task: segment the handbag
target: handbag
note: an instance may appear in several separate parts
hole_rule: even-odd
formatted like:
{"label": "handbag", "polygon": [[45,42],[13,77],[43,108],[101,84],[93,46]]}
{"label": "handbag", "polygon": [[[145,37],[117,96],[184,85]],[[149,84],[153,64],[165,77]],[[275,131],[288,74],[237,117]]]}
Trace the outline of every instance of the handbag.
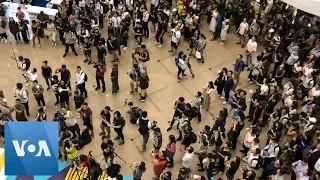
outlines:
{"label": "handbag", "polygon": [[195,55],[197,59],[201,59],[201,53],[197,50],[195,54]]}

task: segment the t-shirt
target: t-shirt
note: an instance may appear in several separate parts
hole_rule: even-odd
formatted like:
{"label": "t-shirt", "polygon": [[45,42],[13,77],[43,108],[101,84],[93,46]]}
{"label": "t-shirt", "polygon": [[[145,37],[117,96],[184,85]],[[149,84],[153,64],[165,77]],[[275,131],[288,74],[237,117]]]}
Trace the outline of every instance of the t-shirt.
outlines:
{"label": "t-shirt", "polygon": [[135,36],[142,36],[143,34],[143,30],[142,26],[135,26],[133,30],[134,30],[135,34]]}
{"label": "t-shirt", "polygon": [[35,73],[31,73],[30,71],[29,75],[30,79],[32,82],[36,80],[37,80],[38,75]]}
{"label": "t-shirt", "polygon": [[171,40],[172,42],[177,43],[179,42],[181,36],[181,32],[179,30],[177,31],[174,29],[170,30],[172,31],[172,36]]}
{"label": "t-shirt", "polygon": [[183,167],[186,168],[191,168],[193,159],[194,157],[194,153],[188,153],[187,151],[183,157]]}
{"label": "t-shirt", "polygon": [[233,160],[230,164],[230,168],[227,169],[227,173],[230,174],[234,175],[237,171],[239,167],[236,162],[233,162]]}
{"label": "t-shirt", "polygon": [[67,69],[64,70],[60,69],[59,70],[59,71],[61,75],[61,80],[65,81],[65,83],[68,83],[66,82],[70,80],[70,71]]}
{"label": "t-shirt", "polygon": [[18,111],[22,111],[21,112],[17,112],[16,110],[16,120],[19,121],[24,121],[26,119],[25,112],[25,106],[22,104],[18,104],[20,105],[16,105],[15,107]]}
{"label": "t-shirt", "polygon": [[[100,114],[100,116],[104,119],[110,124],[110,121],[111,117],[110,112],[106,113],[105,112],[103,109]],[[102,120],[102,124],[106,126],[107,126],[109,125],[105,124]]]}
{"label": "t-shirt", "polygon": [[16,87],[14,91],[14,92],[17,96],[18,100],[19,98],[21,103],[25,103],[28,102],[28,94],[27,90],[23,89],[23,88],[20,90],[19,91]]}
{"label": "t-shirt", "polygon": [[82,167],[85,167],[89,168],[90,166],[90,162],[89,164],[90,160],[90,157],[89,156],[85,156],[87,157],[86,161],[81,164]]}
{"label": "t-shirt", "polygon": [[40,85],[35,85],[37,86],[32,86],[32,92],[35,93],[35,92],[40,93],[36,95],[36,94],[33,95],[37,98],[39,98],[43,97],[43,94],[42,94],[44,90],[42,86]]}
{"label": "t-shirt", "polygon": [[47,66],[47,67],[42,66],[41,68],[42,72],[42,74],[44,77],[48,77],[51,76],[52,72],[52,71],[51,67]]}
{"label": "t-shirt", "polygon": [[91,50],[92,46],[92,43],[90,42],[86,42],[88,43],[83,43],[83,46],[84,50]]}
{"label": "t-shirt", "polygon": [[249,158],[248,156],[248,161],[246,162],[250,163],[252,167],[256,167],[257,163],[258,163],[258,159],[259,159],[258,155],[256,156],[255,157],[253,153],[250,153]]}
{"label": "t-shirt", "polygon": [[107,53],[106,49],[103,47],[101,48],[97,48],[97,53],[98,59],[101,59],[99,60],[103,59],[104,59],[104,58]]}
{"label": "t-shirt", "polygon": [[86,110],[82,109],[81,108],[82,118],[84,122],[88,122],[91,123],[92,118],[91,120],[92,113],[91,109],[88,107]]}

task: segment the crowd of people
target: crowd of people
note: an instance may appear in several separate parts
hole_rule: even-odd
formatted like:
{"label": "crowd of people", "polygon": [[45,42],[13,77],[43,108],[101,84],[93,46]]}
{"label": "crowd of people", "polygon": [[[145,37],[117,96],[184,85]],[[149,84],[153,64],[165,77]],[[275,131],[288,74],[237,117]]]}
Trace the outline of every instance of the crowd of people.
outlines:
{"label": "crowd of people", "polygon": [[[152,58],[144,41],[153,38],[158,48],[162,48],[165,39],[171,40],[170,49],[177,68],[177,82],[186,78],[188,68],[194,77],[189,59],[193,57],[201,64],[205,63],[204,51],[209,41],[218,41],[223,46],[228,43],[228,37],[235,33],[244,52],[239,53],[231,69],[224,67],[219,72],[216,80],[210,81],[195,94],[190,104],[185,97],[178,97],[174,104],[173,116],[166,131],[178,130],[178,136],[170,134],[167,139],[163,137],[164,129],[159,128],[156,121],[148,120],[148,112],[141,109],[126,99],[125,104],[128,108],[126,115],[107,106],[100,112],[101,147],[107,167],[116,165],[114,143],[110,137],[113,128],[120,146],[125,144],[124,132],[127,117],[132,124],[136,124],[143,139],[140,152],[146,152],[149,139],[153,142],[152,156],[154,179],[167,180],[175,179],[182,180],[189,178],[197,180],[212,180],[215,176],[230,180],[235,179],[247,180],[262,179],[282,180],[287,179],[297,180],[320,179],[320,134],[319,127],[320,83],[319,79],[320,55],[320,18],[298,10],[280,1],[274,0],[261,0],[257,3],[245,0],[178,0],[175,5],[172,0],[146,0],[81,1],[63,0],[59,6],[57,15],[52,19],[42,11],[31,23],[31,32],[29,32],[22,9],[18,7],[17,22],[12,17],[7,20],[4,15],[5,6],[0,6],[0,42],[7,43],[7,27],[17,43],[27,43],[32,47],[41,46],[42,38],[50,38],[52,46],[62,45],[66,47],[63,57],[67,58],[70,48],[77,57],[82,50],[85,63],[92,64],[95,69],[96,91],[102,89],[102,93],[106,92],[105,74],[106,70],[106,57],[109,52],[112,65],[110,76],[112,84],[112,94],[117,94],[119,90],[118,78],[119,74],[118,68],[122,51],[128,50],[128,39],[135,39],[132,56],[132,68],[128,74],[130,81],[130,94],[139,94],[139,101],[143,102],[147,101],[149,84],[148,63]],[[79,168],[88,167],[95,170],[90,176],[91,180],[98,178],[96,164],[89,156],[79,155],[77,150],[88,144],[96,137],[94,132],[92,110],[86,100],[88,96],[86,84],[90,77],[77,65],[73,81],[71,71],[63,64],[59,69],[52,69],[47,60],[43,61],[40,72],[47,86],[39,84],[39,72],[33,65],[31,60],[23,56],[11,57],[16,61],[25,84],[18,82],[14,91],[15,105],[9,105],[2,91],[0,93],[0,135],[4,138],[4,123],[8,121],[28,121],[30,115],[29,99],[34,97],[39,106],[35,121],[47,121],[46,102],[43,93],[45,89],[52,91],[56,99],[55,105],[60,105],[60,109],[54,116],[54,120],[60,122],[59,159],[68,161]],[[225,107],[213,119],[213,123],[202,122],[201,112],[210,110],[210,103],[215,88]],[[143,175],[147,168],[145,162],[135,160],[131,165],[134,180],[149,179]],[[244,70],[248,71],[248,83],[257,85],[256,90],[238,89],[237,85],[243,83]],[[174,156],[180,149],[183,154],[182,167],[176,172],[170,170],[177,161]],[[70,110],[70,98],[74,99],[74,105],[85,129],[81,130],[77,119]],[[201,31],[200,26],[209,26],[212,38],[207,38]],[[194,119],[204,127],[201,131],[195,132],[192,126]],[[182,39],[189,45],[188,53],[180,50]],[[242,147],[240,151],[244,156],[235,156],[235,150],[239,150],[239,142]],[[198,172],[191,168],[198,158]],[[107,26],[108,37],[103,37],[101,32]],[[241,133],[245,136],[243,142],[237,141]],[[92,51],[97,52],[97,57],[92,57]],[[240,179],[234,176],[240,171]],[[73,83],[77,89],[72,91]],[[155,31],[154,38],[150,32]],[[201,143],[198,149],[196,143]],[[28,91],[29,84],[32,88]]]}

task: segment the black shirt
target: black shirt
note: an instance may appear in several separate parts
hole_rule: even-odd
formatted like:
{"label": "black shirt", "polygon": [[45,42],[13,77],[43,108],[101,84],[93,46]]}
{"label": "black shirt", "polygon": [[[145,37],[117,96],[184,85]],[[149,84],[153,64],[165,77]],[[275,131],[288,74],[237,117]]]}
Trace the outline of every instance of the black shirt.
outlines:
{"label": "black shirt", "polygon": [[[100,114],[100,116],[104,119],[109,123],[110,123],[110,121],[111,117],[110,112],[106,113],[105,112],[103,109]],[[107,124],[102,121],[102,124],[105,126],[109,126]]]}
{"label": "black shirt", "polygon": [[91,50],[92,46],[92,43],[88,41],[86,44],[84,41],[83,46],[84,50]]}
{"label": "black shirt", "polygon": [[[101,150],[103,151],[104,156],[106,156],[110,155],[112,151],[111,148],[108,147],[113,147],[113,142],[110,140],[109,139],[107,143],[102,142],[101,146]],[[106,149],[110,151],[107,153],[102,150],[105,150]]]}
{"label": "black shirt", "polygon": [[230,164],[231,167],[227,169],[227,174],[235,175],[239,167],[239,166],[236,162],[232,161]]}
{"label": "black shirt", "polygon": [[83,96],[74,96],[74,100],[76,109],[79,109],[84,102],[85,102]]}
{"label": "black shirt", "polygon": [[70,79],[70,71],[67,69],[66,68],[63,72],[62,69],[59,69],[59,71],[61,75],[61,80],[63,80],[66,84]]}
{"label": "black shirt", "polygon": [[41,68],[42,72],[42,75],[45,77],[50,77],[52,73],[52,71],[51,67],[47,66],[47,67],[42,66]]}
{"label": "black shirt", "polygon": [[97,48],[97,53],[98,59],[104,59],[105,55],[106,57],[107,52],[105,48],[103,47],[99,48]]}
{"label": "black shirt", "polygon": [[128,36],[129,29],[127,25],[122,25],[124,26],[120,27],[120,32],[121,36],[127,38]]}
{"label": "black shirt", "polygon": [[134,30],[135,33],[138,33],[134,35],[137,36],[143,36],[141,35],[136,35],[139,34],[143,34],[143,30],[142,26],[137,27],[139,26],[135,26],[133,30]]}
{"label": "black shirt", "polygon": [[[177,108],[175,111],[175,113],[177,116],[181,116],[182,115],[181,112],[180,111],[181,111],[184,111],[185,109],[185,104],[183,103],[178,103],[176,100],[175,105],[176,106],[177,104]],[[179,111],[177,109],[178,109],[181,110]]]}
{"label": "black shirt", "polygon": [[119,128],[114,128],[115,131],[122,131],[122,130],[125,125],[125,121],[122,117],[118,119],[114,119],[113,122],[114,126],[118,126],[121,125],[121,127]]}

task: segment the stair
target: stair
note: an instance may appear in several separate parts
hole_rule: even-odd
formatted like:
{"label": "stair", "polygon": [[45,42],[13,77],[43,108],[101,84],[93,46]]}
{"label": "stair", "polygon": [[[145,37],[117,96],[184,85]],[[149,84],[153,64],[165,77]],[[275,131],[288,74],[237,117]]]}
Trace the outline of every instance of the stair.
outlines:
{"label": "stair", "polygon": [[[69,170],[65,178],[65,180],[82,180],[87,177],[88,173],[88,168],[83,168],[82,170],[78,170],[76,167],[72,167],[70,166]],[[101,175],[99,176],[98,180],[103,180],[107,178],[108,176],[105,170],[103,170]]]}

